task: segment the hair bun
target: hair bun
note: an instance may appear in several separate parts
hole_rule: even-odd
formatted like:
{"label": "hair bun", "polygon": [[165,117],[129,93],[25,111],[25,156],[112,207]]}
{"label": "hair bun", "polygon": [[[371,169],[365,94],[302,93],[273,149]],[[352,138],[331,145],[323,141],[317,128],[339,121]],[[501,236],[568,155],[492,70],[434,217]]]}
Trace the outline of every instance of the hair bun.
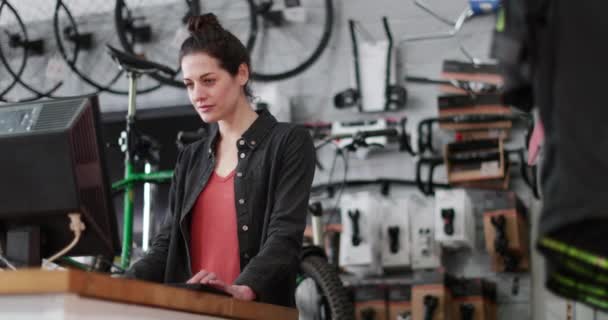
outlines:
{"label": "hair bun", "polygon": [[188,31],[193,34],[198,34],[206,31],[207,30],[217,30],[219,31],[223,29],[218,20],[216,16],[212,13],[206,13],[206,14],[195,16],[191,16],[188,21]]}

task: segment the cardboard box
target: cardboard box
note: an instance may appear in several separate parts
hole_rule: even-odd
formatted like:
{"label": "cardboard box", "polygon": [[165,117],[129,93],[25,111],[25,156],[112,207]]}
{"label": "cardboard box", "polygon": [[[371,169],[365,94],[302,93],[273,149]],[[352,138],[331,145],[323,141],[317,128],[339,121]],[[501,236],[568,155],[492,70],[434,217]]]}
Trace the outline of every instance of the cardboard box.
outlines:
{"label": "cardboard box", "polygon": [[493,271],[502,272],[506,269],[504,258],[497,252],[495,242],[497,235],[496,228],[491,221],[492,218],[504,217],[505,221],[505,230],[508,247],[508,253],[514,256],[518,259],[518,263],[514,271],[525,271],[529,269],[529,232],[528,223],[524,213],[521,213],[523,209],[519,205],[519,208],[503,209],[484,212],[483,222],[486,248],[492,257],[493,267]]}
{"label": "cardboard box", "polygon": [[466,141],[456,142],[450,143],[445,146],[444,159],[446,166],[448,177],[448,181],[452,184],[490,180],[504,180],[506,173],[506,162],[503,143],[502,139],[486,139],[488,140]]}
{"label": "cardboard box", "polygon": [[425,299],[430,298],[436,299],[437,305],[434,310],[432,320],[457,320],[452,317],[452,295],[450,287],[451,282],[454,282],[453,278],[446,274],[437,273],[433,273],[416,282],[412,287],[412,320],[424,320],[426,310],[425,303]]}

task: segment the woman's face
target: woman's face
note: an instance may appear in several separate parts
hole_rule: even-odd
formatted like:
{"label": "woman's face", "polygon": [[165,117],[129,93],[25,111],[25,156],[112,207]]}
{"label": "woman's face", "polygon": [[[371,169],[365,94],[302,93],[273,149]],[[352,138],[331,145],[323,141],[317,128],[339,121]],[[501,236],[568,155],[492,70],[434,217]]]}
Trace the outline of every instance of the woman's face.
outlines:
{"label": "woman's face", "polygon": [[221,67],[219,61],[215,58],[205,53],[196,53],[187,55],[182,58],[181,64],[184,80],[190,100],[196,110],[204,122],[209,123],[215,122],[226,119],[235,112],[240,98],[244,95],[243,87],[246,83],[248,79],[248,72],[247,68],[244,64],[240,66],[237,74],[233,76]]}

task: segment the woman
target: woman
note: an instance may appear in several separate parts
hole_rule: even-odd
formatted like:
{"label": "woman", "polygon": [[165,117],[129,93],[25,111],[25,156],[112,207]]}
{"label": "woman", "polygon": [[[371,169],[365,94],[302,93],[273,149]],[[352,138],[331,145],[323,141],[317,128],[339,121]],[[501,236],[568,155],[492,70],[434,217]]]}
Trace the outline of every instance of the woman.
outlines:
{"label": "woman", "polygon": [[145,280],[172,283],[184,282],[208,284],[220,288],[238,299],[258,301],[294,307],[295,282],[310,190],[314,173],[314,148],[308,131],[290,124],[280,123],[266,111],[253,111],[249,103],[251,95],[248,85],[250,70],[250,60],[247,50],[235,36],[222,28],[213,14],[190,18],[188,29],[192,35],[181,45],[180,62],[189,98],[203,121],[210,124],[210,135],[188,146],[178,157],[169,198],[170,214],[155,239],[149,252],[127,271],[128,276]]}

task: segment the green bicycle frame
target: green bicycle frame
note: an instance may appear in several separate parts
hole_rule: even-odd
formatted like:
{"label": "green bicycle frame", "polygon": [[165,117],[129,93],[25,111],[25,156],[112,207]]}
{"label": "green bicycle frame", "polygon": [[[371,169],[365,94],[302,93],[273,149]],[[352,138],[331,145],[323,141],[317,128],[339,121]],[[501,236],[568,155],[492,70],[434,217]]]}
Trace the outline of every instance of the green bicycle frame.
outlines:
{"label": "green bicycle frame", "polygon": [[124,190],[123,211],[123,236],[121,256],[121,268],[126,269],[130,266],[133,229],[134,207],[135,185],[143,183],[161,183],[170,181],[173,175],[173,171],[169,170],[149,173],[139,173],[135,172],[133,163],[130,161],[125,161],[125,179],[116,182],[112,184],[112,190],[117,191]]}

